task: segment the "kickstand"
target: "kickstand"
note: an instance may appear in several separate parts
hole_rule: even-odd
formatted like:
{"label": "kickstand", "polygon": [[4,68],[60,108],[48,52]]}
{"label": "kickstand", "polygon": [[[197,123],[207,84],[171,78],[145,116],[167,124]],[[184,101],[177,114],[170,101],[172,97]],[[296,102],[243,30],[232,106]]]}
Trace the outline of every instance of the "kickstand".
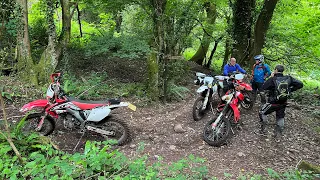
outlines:
{"label": "kickstand", "polygon": [[231,131],[234,136],[235,134],[235,133],[232,127],[231,126]]}
{"label": "kickstand", "polygon": [[213,110],[212,103],[210,103],[211,111],[214,116],[215,114]]}
{"label": "kickstand", "polygon": [[85,131],[84,131],[81,136],[73,150],[74,153],[75,151],[83,137],[85,133]]}

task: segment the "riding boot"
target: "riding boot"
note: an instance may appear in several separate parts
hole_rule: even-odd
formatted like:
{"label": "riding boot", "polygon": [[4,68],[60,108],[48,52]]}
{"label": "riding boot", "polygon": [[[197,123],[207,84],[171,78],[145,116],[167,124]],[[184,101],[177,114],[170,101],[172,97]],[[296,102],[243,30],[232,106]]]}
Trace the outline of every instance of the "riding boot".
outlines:
{"label": "riding boot", "polygon": [[268,134],[267,133],[266,128],[266,122],[261,121],[263,122],[260,123],[260,133],[264,135]]}
{"label": "riding boot", "polygon": [[284,118],[281,118],[277,119],[277,124],[274,131],[274,136],[276,139],[276,141],[281,141],[279,140],[283,137],[284,123]]}
{"label": "riding boot", "polygon": [[259,133],[263,135],[266,135],[267,133],[266,129],[267,121],[267,116],[260,113],[259,112],[260,122],[260,128]]}
{"label": "riding boot", "polygon": [[256,103],[257,93],[257,91],[253,91],[253,97],[252,101],[255,103]]}
{"label": "riding boot", "polygon": [[261,104],[265,104],[266,103],[266,99],[265,94],[264,92],[260,92]]}

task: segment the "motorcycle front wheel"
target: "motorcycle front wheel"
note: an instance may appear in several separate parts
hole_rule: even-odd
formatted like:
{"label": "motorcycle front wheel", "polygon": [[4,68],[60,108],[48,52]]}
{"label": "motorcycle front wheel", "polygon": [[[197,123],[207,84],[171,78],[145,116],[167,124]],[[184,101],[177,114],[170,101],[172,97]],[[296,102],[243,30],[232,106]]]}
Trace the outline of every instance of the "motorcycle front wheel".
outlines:
{"label": "motorcycle front wheel", "polygon": [[[21,131],[25,133],[34,132],[36,132],[35,128],[36,129],[40,121],[44,115],[45,114],[39,113],[33,113],[35,114],[30,114],[25,118],[24,122],[22,122],[20,121],[19,125],[23,125],[21,127]],[[49,135],[54,131],[55,127],[55,122],[53,118],[49,116],[46,116],[44,120],[43,124],[39,132],[41,135],[45,136]]]}
{"label": "motorcycle front wheel", "polygon": [[97,124],[98,128],[100,128],[106,131],[108,131],[113,132],[112,135],[103,135],[103,137],[107,140],[116,140],[118,145],[123,145],[128,142],[130,141],[130,131],[128,125],[124,122],[118,119],[107,117],[107,118]]}
{"label": "motorcycle front wheel", "polygon": [[212,124],[215,122],[216,118],[214,118],[208,122],[205,126],[203,134],[204,141],[210,145],[211,146],[219,147],[225,143],[227,139],[230,134],[231,130],[231,124],[229,120],[226,117],[222,116],[220,121],[217,125],[215,129],[212,128]]}
{"label": "motorcycle front wheel", "polygon": [[202,119],[204,116],[206,111],[209,107],[209,100],[208,100],[206,109],[204,110],[202,110],[203,103],[204,101],[204,97],[200,96],[201,97],[198,97],[194,103],[193,108],[193,117],[194,121],[198,121]]}

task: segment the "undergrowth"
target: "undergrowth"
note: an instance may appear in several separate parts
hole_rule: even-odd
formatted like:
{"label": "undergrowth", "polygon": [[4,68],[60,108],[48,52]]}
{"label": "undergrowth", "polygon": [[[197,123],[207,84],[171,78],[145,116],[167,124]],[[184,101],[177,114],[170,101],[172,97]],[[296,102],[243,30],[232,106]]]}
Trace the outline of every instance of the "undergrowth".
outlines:
{"label": "undergrowth", "polygon": [[[184,159],[174,162],[169,165],[163,161],[162,157],[157,157],[156,163],[150,163],[148,155],[142,155],[142,157],[130,159],[120,152],[111,147],[113,142],[93,142],[87,141],[83,152],[79,152],[72,154],[55,149],[48,139],[34,134],[24,135],[15,127],[11,134],[15,144],[20,152],[25,164],[21,164],[17,159],[10,146],[2,134],[0,137],[0,157],[0,179],[32,179],[36,180],[49,179],[61,179],[65,180],[78,179],[148,179],[182,179],[205,179],[209,178],[208,173],[208,167],[202,165],[206,160],[190,155]],[[263,179],[312,179],[315,177],[309,172],[301,172],[297,170],[290,171],[282,174],[278,173],[271,169],[267,169],[267,175],[262,175],[250,173],[243,173],[237,176],[225,173],[225,179],[254,179],[258,180]],[[143,142],[137,148],[138,153],[143,151]],[[217,179],[214,176],[209,179]]]}

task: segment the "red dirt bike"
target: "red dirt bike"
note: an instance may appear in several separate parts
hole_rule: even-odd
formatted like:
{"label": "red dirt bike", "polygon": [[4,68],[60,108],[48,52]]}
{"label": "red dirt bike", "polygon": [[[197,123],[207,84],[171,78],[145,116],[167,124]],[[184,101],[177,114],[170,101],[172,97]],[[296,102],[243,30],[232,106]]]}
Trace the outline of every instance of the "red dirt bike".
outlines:
{"label": "red dirt bike", "polygon": [[222,102],[218,106],[217,111],[220,112],[218,116],[209,121],[205,126],[203,134],[204,141],[210,145],[218,147],[225,143],[229,136],[231,132],[233,132],[232,126],[234,127],[239,124],[240,116],[240,104],[246,97],[240,92],[243,91],[245,87],[237,83],[239,79],[240,81],[244,77],[241,73],[234,76],[235,81],[233,81],[232,88],[221,98]]}
{"label": "red dirt bike", "polygon": [[226,81],[228,85],[228,87],[233,86],[233,83],[236,83],[241,86],[244,87],[242,91],[241,89],[241,92],[244,96],[244,101],[241,101],[241,105],[244,109],[248,110],[252,109],[252,108],[254,104],[253,90],[250,84],[247,83],[243,81],[244,77],[241,79],[237,79],[233,78],[239,73],[235,72],[228,76],[215,76],[218,80],[219,81],[218,84],[219,84],[218,89],[218,94],[220,98],[224,95],[223,90],[224,86],[223,82]]}
{"label": "red dirt bike", "polygon": [[67,96],[59,85],[62,78],[62,73],[55,73],[50,76],[52,82],[48,87],[46,95],[47,99],[36,100],[23,106],[20,111],[24,113],[39,110],[41,111],[31,113],[26,117],[25,124],[22,130],[25,131],[36,131],[45,136],[51,134],[55,128],[55,119],[62,120],[65,128],[70,129],[78,129],[82,133],[88,132],[88,130],[96,133],[107,139],[113,139],[117,141],[118,145],[122,145],[130,140],[130,131],[126,122],[113,118],[110,114],[112,110],[121,107],[128,107],[135,111],[137,107],[127,102],[122,102],[118,99],[110,99],[103,101],[86,101],[80,100]]}

